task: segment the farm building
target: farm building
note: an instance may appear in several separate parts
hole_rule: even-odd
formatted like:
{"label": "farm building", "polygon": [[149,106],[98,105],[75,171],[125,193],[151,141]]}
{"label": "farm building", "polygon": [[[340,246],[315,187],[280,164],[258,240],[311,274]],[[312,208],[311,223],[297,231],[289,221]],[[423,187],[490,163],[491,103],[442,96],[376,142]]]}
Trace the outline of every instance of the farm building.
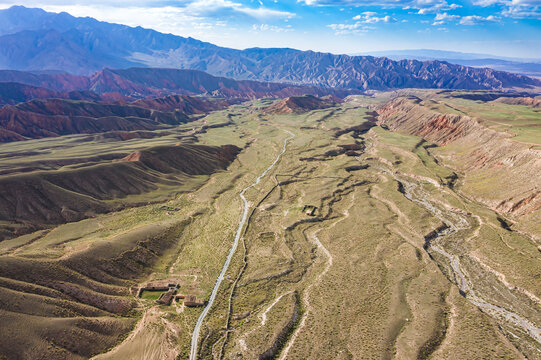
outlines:
{"label": "farm building", "polygon": [[175,291],[173,290],[169,290],[161,295],[160,297],[156,302],[163,305],[171,305],[171,303],[175,295]]}
{"label": "farm building", "polygon": [[[156,281],[154,282],[150,282],[143,286],[139,288],[137,293],[137,297],[142,297],[143,292],[146,291],[164,291],[165,293],[161,295],[163,295],[169,292],[173,292],[173,296],[181,286],[177,283],[170,282],[164,281]],[[170,305],[171,301],[169,301]]]}
{"label": "farm building", "polygon": [[190,307],[198,307],[206,305],[204,304],[206,303],[202,300],[195,297],[197,296],[193,295],[186,295],[184,299],[184,305]]}
{"label": "farm building", "polygon": [[317,209],[317,207],[312,205],[305,205],[303,209],[303,211],[306,215],[311,216],[315,216],[315,213]]}

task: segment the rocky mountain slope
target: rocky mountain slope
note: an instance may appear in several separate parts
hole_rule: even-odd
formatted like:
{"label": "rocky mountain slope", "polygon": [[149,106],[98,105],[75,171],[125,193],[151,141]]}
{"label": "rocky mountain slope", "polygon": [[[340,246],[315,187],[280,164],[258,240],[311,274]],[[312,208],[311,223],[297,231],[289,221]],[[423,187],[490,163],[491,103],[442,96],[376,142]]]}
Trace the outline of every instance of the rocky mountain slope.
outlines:
{"label": "rocky mountain slope", "polygon": [[446,61],[450,63],[479,68],[489,68],[531,76],[537,76],[541,75],[541,60],[533,58],[505,57],[497,56],[489,54],[467,53],[452,51],[448,51],[424,49],[418,49],[416,50],[401,50],[379,51],[373,51],[368,53],[356,54],[357,55],[370,55],[378,57],[387,57],[393,60],[414,59],[423,61],[428,60],[437,60]]}
{"label": "rocky mountain slope", "polygon": [[26,102],[35,99],[48,99],[52,98],[76,100],[115,102],[125,102],[130,101],[130,97],[122,95],[118,93],[112,93],[99,95],[91,91],[85,90],[77,90],[66,92],[60,92],[42,87],[13,82],[0,82],[0,108],[5,105],[15,105],[22,102]]}
{"label": "rocky mountain slope", "polygon": [[212,76],[202,71],[158,68],[130,68],[117,70],[105,69],[94,74],[89,77],[89,90],[99,93],[105,93],[116,92],[127,95],[152,96],[170,94],[206,94],[219,97],[236,98],[285,97],[285,96],[311,94],[320,96],[330,94],[335,94],[343,97],[351,92],[343,90],[325,89],[307,86],[294,86],[282,83],[274,83],[243,80],[239,81],[228,78]]}
{"label": "rocky mountain slope", "polygon": [[541,81],[518,75],[486,69],[479,69],[437,61],[421,61],[411,60],[395,61],[382,57],[337,55],[290,49],[263,49],[257,48],[242,50],[224,48],[196,40],[150,30],[100,22],[90,18],[76,18],[64,13],[57,14],[23,7],[14,7],[0,11],[0,18],[6,19],[0,27],[0,68],[18,70],[61,70],[79,74],[89,74],[105,67],[124,68],[139,66],[177,68],[202,70],[214,75],[246,80],[254,80],[357,89],[383,89],[413,87],[422,88],[487,89],[541,86]]}
{"label": "rocky mountain slope", "polygon": [[[332,95],[345,96],[359,91],[338,90],[304,86],[294,86],[286,84],[243,81],[215,77],[200,71],[167,69],[133,68],[122,70],[102,70],[89,77],[76,76],[64,74],[36,74],[24,72],[0,71],[0,106],[6,104],[13,104],[0,108],[0,142],[73,134],[115,131],[155,130],[168,126],[172,126],[189,121],[191,115],[199,115],[222,109],[233,103],[254,98],[296,96],[307,94],[321,96]],[[16,80],[19,82],[1,82],[4,80]],[[197,98],[185,94],[205,96]],[[312,96],[313,101],[324,101]]]}
{"label": "rocky mountain slope", "polygon": [[15,83],[0,83],[0,107],[7,104],[11,104],[11,105],[31,100],[37,98],[47,98],[60,97],[60,94],[56,92],[51,90],[23,84]]}

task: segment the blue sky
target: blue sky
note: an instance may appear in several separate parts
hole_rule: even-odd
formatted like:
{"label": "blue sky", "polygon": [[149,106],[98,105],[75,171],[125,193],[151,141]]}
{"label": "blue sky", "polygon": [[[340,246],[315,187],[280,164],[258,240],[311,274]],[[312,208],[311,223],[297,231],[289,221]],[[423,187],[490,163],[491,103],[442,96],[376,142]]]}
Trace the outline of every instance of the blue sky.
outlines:
{"label": "blue sky", "polygon": [[270,0],[95,0],[89,5],[89,1],[35,0],[12,2],[0,0],[0,7],[5,8],[16,4],[31,7],[39,7],[56,12],[65,11],[77,16],[90,16],[101,20],[151,28],[164,32],[187,36],[233,48],[260,47],[290,47],[305,50],[326,51],[336,53],[357,53],[373,51],[411,49],[433,49],[494,54],[499,56],[541,58],[541,0],[385,0],[377,2],[370,0],[288,0],[284,1]]}

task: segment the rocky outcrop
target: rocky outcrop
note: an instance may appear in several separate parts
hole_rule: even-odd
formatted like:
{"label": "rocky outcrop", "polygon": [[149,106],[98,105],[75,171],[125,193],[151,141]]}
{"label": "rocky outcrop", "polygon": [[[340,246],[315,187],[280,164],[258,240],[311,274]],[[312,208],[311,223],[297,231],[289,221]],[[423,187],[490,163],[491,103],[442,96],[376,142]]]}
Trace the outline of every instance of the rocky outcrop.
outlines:
{"label": "rocky outcrop", "polygon": [[422,137],[430,141],[441,145],[445,145],[467,135],[478,123],[467,116],[448,114],[443,114],[431,111],[422,106],[422,100],[415,97],[400,97],[386,104],[377,110],[383,123],[393,129],[401,130],[410,134]]}

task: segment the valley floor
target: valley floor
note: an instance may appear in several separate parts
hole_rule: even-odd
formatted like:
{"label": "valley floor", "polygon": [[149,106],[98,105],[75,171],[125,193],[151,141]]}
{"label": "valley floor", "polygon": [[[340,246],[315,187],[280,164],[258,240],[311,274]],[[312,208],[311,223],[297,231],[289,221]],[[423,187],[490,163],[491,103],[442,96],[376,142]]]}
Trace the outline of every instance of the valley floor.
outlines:
{"label": "valley floor", "polygon": [[[355,101],[302,114],[269,114],[261,109],[269,103],[258,101],[212,114],[194,124],[232,122],[197,134],[198,145],[236,145],[243,149],[225,171],[218,171],[195,181],[193,188],[171,196],[172,189],[163,187],[145,198],[155,196],[154,203],[43,230],[41,242],[35,234],[0,242],[1,260],[61,262],[127,236],[119,253],[131,252],[144,239],[167,233],[168,247],[150,251],[157,257],[149,266],[153,272],[142,271],[131,277],[104,267],[108,283],[106,290],[94,283],[95,274],[86,274],[84,286],[131,302],[130,311],[115,313],[112,308],[76,316],[126,322],[95,333],[108,334],[107,348],[93,349],[96,359],[491,359],[541,359],[541,260],[536,237],[504,227],[501,215],[475,201],[452,180],[458,175],[435,158],[429,145],[416,136],[402,134],[377,125],[372,112]],[[208,301],[239,229],[238,243],[215,296],[207,307],[187,307],[179,300],[167,306],[119,290],[158,280],[173,281],[181,286],[179,291]],[[5,295],[0,311],[14,318],[12,325],[22,329],[34,316],[46,319],[45,310],[38,315],[20,305],[5,306]],[[36,349],[48,342],[49,346],[65,350],[66,358],[86,358],[92,351],[83,355],[44,335],[41,328],[30,328],[29,335],[38,338]],[[32,279],[7,280],[10,274],[0,277],[3,282],[19,282],[20,288],[0,284],[5,291],[28,293],[21,283],[32,283]],[[209,311],[202,319],[195,347],[191,346],[194,328],[203,311]],[[107,259],[106,249],[93,253]],[[59,312],[54,320],[71,319]],[[243,205],[247,211],[243,222]]]}

